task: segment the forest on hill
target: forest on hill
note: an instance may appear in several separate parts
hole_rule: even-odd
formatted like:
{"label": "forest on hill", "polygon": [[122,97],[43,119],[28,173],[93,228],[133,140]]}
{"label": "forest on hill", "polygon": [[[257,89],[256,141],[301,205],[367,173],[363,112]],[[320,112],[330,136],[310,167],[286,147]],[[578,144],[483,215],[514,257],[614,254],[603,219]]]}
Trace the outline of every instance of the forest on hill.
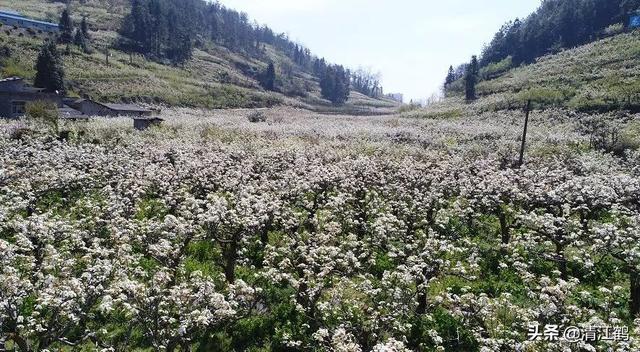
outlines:
{"label": "forest on hill", "polygon": [[[122,38],[118,46],[127,51],[134,51],[153,59],[166,59],[175,64],[182,64],[192,57],[194,47],[205,47],[208,42],[214,42],[231,50],[258,58],[264,58],[266,53],[265,43],[272,46],[283,53],[305,73],[318,77],[321,83],[322,95],[337,105],[343,104],[348,98],[351,80],[355,83],[353,87],[359,92],[371,97],[378,97],[382,95],[379,79],[362,70],[352,72],[341,65],[328,64],[325,59],[312,54],[309,49],[293,41],[284,33],[277,34],[267,26],[251,22],[247,14],[230,9],[217,2],[208,2],[201,0],[132,0],[130,13],[124,20],[120,31]],[[261,82],[274,80],[265,73],[258,77]]]}
{"label": "forest on hill", "polygon": [[508,22],[497,32],[492,40],[483,50],[479,65],[484,66],[502,61],[508,57],[512,58],[513,63],[516,67],[522,63],[531,63],[537,58],[546,54],[556,52],[563,48],[570,48],[593,41],[604,35],[607,27],[618,24],[625,25],[631,12],[640,8],[640,0],[545,0],[536,11],[523,20],[518,19]]}

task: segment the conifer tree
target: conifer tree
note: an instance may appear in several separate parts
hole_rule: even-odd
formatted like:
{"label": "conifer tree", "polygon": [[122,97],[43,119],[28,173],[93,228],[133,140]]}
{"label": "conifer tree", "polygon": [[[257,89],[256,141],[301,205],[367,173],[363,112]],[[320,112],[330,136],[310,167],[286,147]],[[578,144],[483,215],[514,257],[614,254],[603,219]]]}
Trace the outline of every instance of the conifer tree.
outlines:
{"label": "conifer tree", "polygon": [[334,99],[332,99],[332,102],[337,105],[341,105],[345,103],[348,99],[350,91],[350,76],[348,72],[341,66],[337,66],[336,73],[336,83],[334,95]]}
{"label": "conifer tree", "polygon": [[90,39],[90,37],[87,20],[86,19],[86,15],[82,20],[81,22],[80,29],[85,39]]}
{"label": "conifer tree", "polygon": [[453,66],[450,66],[448,73],[445,80],[445,84],[444,85],[446,90],[455,80],[455,72]]}
{"label": "conifer tree", "polygon": [[132,0],[131,16],[127,21],[128,29],[126,35],[136,43],[136,50],[141,52],[146,53],[148,48],[148,34],[150,27],[149,10],[146,1],[142,0]]}
{"label": "conifer tree", "polygon": [[324,73],[326,69],[326,63],[324,58],[320,59],[316,59],[314,65],[314,74],[319,77],[324,77]]}
{"label": "conifer tree", "polygon": [[41,48],[35,67],[36,71],[34,86],[45,89],[48,92],[57,92],[60,94],[65,94],[64,77],[65,76],[62,59],[58,52],[55,42],[51,41],[46,41]]}
{"label": "conifer tree", "polygon": [[74,39],[73,34],[74,29],[73,22],[71,18],[69,9],[67,7],[62,13],[60,18],[59,25],[60,34],[59,38],[59,42],[63,44],[67,44],[72,43],[73,39]]}
{"label": "conifer tree", "polygon": [[74,39],[74,44],[86,52],[88,50],[87,39],[83,33],[79,28],[76,32]]}
{"label": "conifer tree", "polygon": [[164,40],[166,46],[167,46],[165,54],[174,64],[182,64],[191,59],[193,51],[193,41],[189,30],[185,24],[186,22],[182,13],[173,8],[168,12],[167,21],[168,31],[166,40]]}
{"label": "conifer tree", "polygon": [[350,78],[347,72],[342,66],[334,65],[332,66],[328,66],[325,71],[320,83],[321,87],[321,93],[323,97],[331,101],[335,105],[343,105],[348,99],[350,91]]}
{"label": "conifer tree", "polygon": [[164,16],[165,10],[163,3],[159,0],[150,0],[149,7],[149,11],[151,18],[151,36],[148,38],[149,42],[147,48],[157,57],[162,57],[162,46],[168,37],[167,28],[167,22],[168,18]]}
{"label": "conifer tree", "polygon": [[[327,65],[326,61],[316,59],[307,48],[294,42],[285,34],[278,34],[266,26],[257,26],[250,21],[246,14],[227,8],[216,1],[190,0],[130,0],[130,12],[125,18],[119,31],[120,36],[115,44],[119,49],[129,52],[137,52],[153,60],[163,61],[170,60],[173,64],[185,62],[191,58],[194,48],[208,48],[208,42],[223,46],[234,52],[260,59],[264,59],[267,46],[288,56],[296,65],[288,71],[283,66],[279,71],[289,74],[295,69],[322,78]],[[347,80],[340,80],[343,94],[343,97],[350,88]],[[82,30],[86,24],[84,20],[80,25]],[[83,29],[85,40],[90,39]],[[343,76],[349,76],[345,71]]]}
{"label": "conifer tree", "polygon": [[477,57],[474,55],[466,71],[465,76],[465,94],[467,101],[471,101],[476,99],[476,85],[477,83],[479,70]]}
{"label": "conifer tree", "polygon": [[275,90],[275,84],[276,78],[275,65],[271,62],[270,62],[266,70],[263,74],[262,80],[261,82],[264,89],[272,91]]}
{"label": "conifer tree", "polygon": [[333,66],[328,66],[324,71],[322,78],[320,82],[321,90],[321,94],[325,99],[332,100],[333,92],[335,85],[335,70]]}

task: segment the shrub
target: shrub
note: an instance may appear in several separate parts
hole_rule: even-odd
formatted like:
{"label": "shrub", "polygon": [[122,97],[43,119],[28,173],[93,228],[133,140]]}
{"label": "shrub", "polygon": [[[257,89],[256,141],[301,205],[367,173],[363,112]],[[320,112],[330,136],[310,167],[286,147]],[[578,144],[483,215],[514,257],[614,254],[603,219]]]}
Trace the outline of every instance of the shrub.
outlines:
{"label": "shrub", "polygon": [[601,81],[600,90],[605,93],[608,99],[612,102],[621,107],[631,108],[637,103],[640,96],[640,82],[634,78],[625,78],[618,75],[614,75]]}
{"label": "shrub", "polygon": [[561,106],[574,93],[569,90],[563,90],[555,88],[539,87],[533,87],[528,89],[520,91],[515,97],[516,103],[525,104],[529,99],[534,103],[543,107],[556,106]]}
{"label": "shrub", "polygon": [[616,23],[618,24],[613,24],[604,29],[603,33],[607,36],[611,36],[619,34],[623,32],[624,30],[624,24],[622,23]]}
{"label": "shrub", "polygon": [[26,114],[28,118],[41,122],[51,127],[56,134],[58,133],[58,121],[59,117],[56,105],[52,102],[48,101],[36,101],[30,102],[26,105]]}
{"label": "shrub", "polygon": [[458,96],[464,94],[465,88],[464,84],[464,80],[460,79],[458,79],[452,83],[447,87],[446,92],[445,91],[446,96]]}
{"label": "shrub", "polygon": [[628,150],[640,150],[640,139],[638,136],[640,132],[640,123],[636,122],[625,124],[618,118],[607,115],[599,115],[586,118],[581,121],[580,129],[582,133],[589,136],[591,147],[598,150],[613,153],[619,156],[624,156]]}
{"label": "shrub", "polygon": [[417,110],[418,110],[422,107],[420,105],[416,104],[405,104],[401,106],[400,107],[398,110],[399,113],[404,113],[411,112]]}
{"label": "shrub", "polygon": [[513,66],[512,57],[508,55],[508,57],[501,61],[496,63],[492,63],[481,69],[479,74],[482,80],[490,80],[496,78],[510,70]]}
{"label": "shrub", "polygon": [[622,155],[627,151],[631,150],[632,151],[640,149],[640,122],[635,122],[627,125],[621,132],[618,142],[614,147],[613,151],[615,154]]}
{"label": "shrub", "polygon": [[248,120],[252,123],[266,122],[266,115],[261,111],[255,110],[256,111],[252,111],[248,116]]}
{"label": "shrub", "polygon": [[293,97],[304,97],[308,96],[308,92],[304,83],[298,80],[293,80],[289,81],[282,82],[283,87],[283,91],[286,96]]}
{"label": "shrub", "polygon": [[12,140],[21,140],[25,138],[25,137],[30,135],[34,132],[30,129],[22,126],[17,126],[19,127],[14,128],[9,131],[9,138]]}
{"label": "shrub", "polygon": [[13,52],[13,50],[8,46],[4,45],[0,47],[0,58],[4,59],[9,58],[10,58]]}
{"label": "shrub", "polygon": [[579,111],[586,111],[601,110],[605,107],[609,105],[604,99],[597,97],[592,96],[588,94],[579,94],[572,98],[567,104],[569,108]]}

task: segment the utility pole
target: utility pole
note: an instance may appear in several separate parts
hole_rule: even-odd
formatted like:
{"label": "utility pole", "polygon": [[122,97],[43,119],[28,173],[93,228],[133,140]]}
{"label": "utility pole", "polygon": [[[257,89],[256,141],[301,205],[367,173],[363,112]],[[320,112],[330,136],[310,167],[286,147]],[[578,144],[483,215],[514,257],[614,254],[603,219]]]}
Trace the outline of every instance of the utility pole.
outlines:
{"label": "utility pole", "polygon": [[530,98],[527,102],[525,110],[526,112],[525,123],[524,128],[520,153],[520,159],[519,157],[518,167],[522,166],[524,162],[524,156],[526,144],[526,140],[527,136],[529,119],[530,114],[531,102]]}

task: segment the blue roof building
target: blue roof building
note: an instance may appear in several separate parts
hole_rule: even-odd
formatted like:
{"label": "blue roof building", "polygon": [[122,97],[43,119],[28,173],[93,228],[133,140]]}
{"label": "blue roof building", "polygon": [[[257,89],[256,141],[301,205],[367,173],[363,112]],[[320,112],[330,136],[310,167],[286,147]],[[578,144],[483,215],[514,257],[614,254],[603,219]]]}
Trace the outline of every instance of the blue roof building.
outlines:
{"label": "blue roof building", "polygon": [[0,9],[0,14],[13,16],[20,17],[24,17],[22,14],[16,11],[11,10],[7,9]]}
{"label": "blue roof building", "polygon": [[59,28],[58,24],[51,23],[32,19],[28,18],[17,12],[10,10],[1,9],[0,12],[0,22],[2,25],[13,26],[23,28],[29,28],[40,31],[44,32],[55,33],[59,32]]}
{"label": "blue roof building", "polygon": [[629,26],[631,28],[640,28],[640,14],[635,14],[631,16],[630,15]]}

